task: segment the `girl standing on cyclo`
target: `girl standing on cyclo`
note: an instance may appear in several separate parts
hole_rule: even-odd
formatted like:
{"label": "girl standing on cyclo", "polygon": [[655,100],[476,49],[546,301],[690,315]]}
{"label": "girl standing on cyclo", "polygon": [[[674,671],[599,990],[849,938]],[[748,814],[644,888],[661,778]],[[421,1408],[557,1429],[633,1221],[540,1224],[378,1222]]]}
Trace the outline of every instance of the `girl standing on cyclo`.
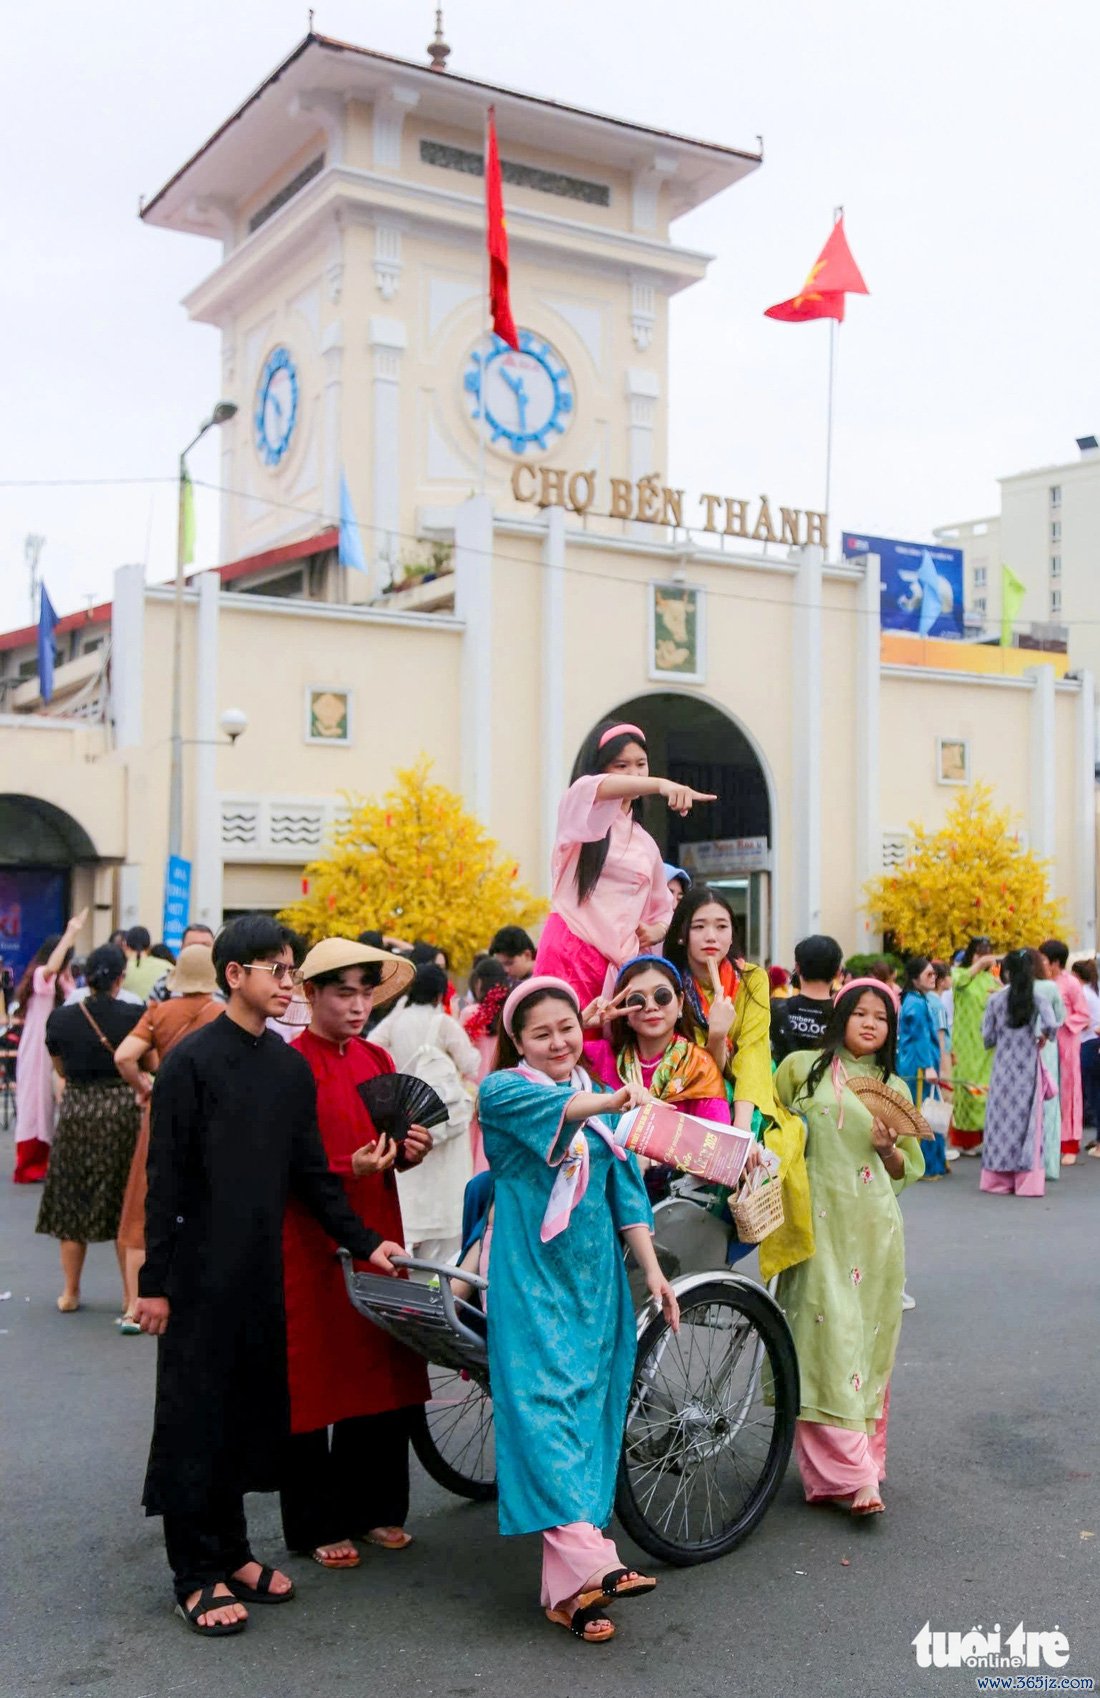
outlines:
{"label": "girl standing on cyclo", "polygon": [[478,1113],[494,1183],[495,1210],[491,1251],[489,1352],[497,1457],[500,1532],[509,1535],[540,1531],[543,1536],[542,1601],[547,1617],[589,1643],[605,1643],[616,1631],[606,1612],[610,1603],[653,1591],[657,1581],[626,1567],[602,1529],[610,1520],[635,1359],[635,1321],[622,1252],[624,1239],[644,1275],[649,1294],[675,1329],[680,1321],[676,1296],[659,1268],[652,1242],[652,1215],[636,1162],[611,1137],[617,1114],[648,1099],[640,1085],[628,1084],[613,1092],[597,1091],[580,1067],[583,1039],[577,993],[561,979],[533,976],[511,992],[503,1011],[497,1070],[481,1084]]}
{"label": "girl standing on cyclo", "polygon": [[649,794],[663,797],[671,811],[685,816],[696,802],[716,799],[668,779],[650,776],[644,732],[634,724],[608,722],[594,729],[577,761],[581,773],[560,803],[552,865],[552,909],[539,942],[534,972],[560,976],[575,987],[582,1007],[598,996],[609,996],[620,963],[661,942],[675,909],[659,847],[641,823],[643,798]]}

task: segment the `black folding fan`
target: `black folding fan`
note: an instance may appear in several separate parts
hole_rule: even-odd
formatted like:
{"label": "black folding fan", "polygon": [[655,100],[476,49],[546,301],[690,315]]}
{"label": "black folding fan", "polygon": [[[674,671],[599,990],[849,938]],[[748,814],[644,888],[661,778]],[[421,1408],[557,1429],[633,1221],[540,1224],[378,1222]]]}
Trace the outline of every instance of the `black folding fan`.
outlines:
{"label": "black folding fan", "polygon": [[401,1142],[413,1124],[429,1128],[442,1124],[448,1119],[449,1112],[443,1101],[431,1086],[414,1075],[396,1073],[379,1075],[358,1085],[357,1090],[377,1130]]}

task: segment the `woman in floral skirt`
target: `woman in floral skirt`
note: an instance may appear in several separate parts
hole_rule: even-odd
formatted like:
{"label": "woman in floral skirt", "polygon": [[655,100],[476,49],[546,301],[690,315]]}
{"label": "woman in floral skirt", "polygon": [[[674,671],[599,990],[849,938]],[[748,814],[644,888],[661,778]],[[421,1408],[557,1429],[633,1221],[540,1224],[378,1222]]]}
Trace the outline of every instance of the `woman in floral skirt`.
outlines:
{"label": "woman in floral skirt", "polygon": [[852,980],[836,1002],[819,1051],[798,1051],[785,1058],[775,1078],[779,1100],[804,1118],[816,1254],[780,1275],[777,1294],[793,1334],[800,1366],[802,1401],[794,1444],[807,1501],[835,1500],[859,1516],[882,1512],[890,1381],[900,1332],[905,1271],[903,1228],[897,1193],[923,1175],[923,1158],[917,1138],[895,1135],[845,1084],[852,1075],[877,1077],[908,1098],[908,1089],[895,1072],[898,992],[873,978]]}

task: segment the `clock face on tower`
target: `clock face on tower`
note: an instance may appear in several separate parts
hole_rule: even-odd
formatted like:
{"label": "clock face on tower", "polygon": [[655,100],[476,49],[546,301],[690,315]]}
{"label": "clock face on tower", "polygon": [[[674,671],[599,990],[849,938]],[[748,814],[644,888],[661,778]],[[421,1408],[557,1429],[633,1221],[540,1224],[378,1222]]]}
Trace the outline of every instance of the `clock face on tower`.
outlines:
{"label": "clock face on tower", "polygon": [[527,330],[519,330],[519,352],[495,335],[488,346],[480,345],[470,355],[462,381],[473,421],[487,426],[490,444],[507,445],[516,456],[547,450],[554,438],[564,433],[574,409],[574,384],[567,366],[548,341]]}
{"label": "clock face on tower", "polygon": [[256,450],[265,464],[272,467],[278,466],[291,444],[297,420],[299,391],[297,372],[287,348],[280,346],[272,351],[264,365],[257,389],[254,417]]}

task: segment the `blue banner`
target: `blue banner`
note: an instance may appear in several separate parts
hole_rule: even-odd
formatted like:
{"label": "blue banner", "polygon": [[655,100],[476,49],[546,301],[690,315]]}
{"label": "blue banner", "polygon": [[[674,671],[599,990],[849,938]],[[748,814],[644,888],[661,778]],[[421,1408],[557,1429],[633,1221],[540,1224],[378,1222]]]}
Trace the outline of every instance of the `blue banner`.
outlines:
{"label": "blue banner", "polygon": [[182,939],[189,920],[191,873],[191,863],[182,857],[169,856],[166,869],[162,937],[166,945],[176,954],[182,946]]}
{"label": "blue banner", "polygon": [[16,982],[45,939],[62,933],[68,916],[66,911],[68,876],[64,870],[31,867],[0,869],[0,965],[10,969]]}
{"label": "blue banner", "polygon": [[873,553],[879,556],[881,567],[881,622],[884,629],[905,631],[924,636],[961,639],[965,635],[963,550],[846,532],[841,536],[844,558]]}

